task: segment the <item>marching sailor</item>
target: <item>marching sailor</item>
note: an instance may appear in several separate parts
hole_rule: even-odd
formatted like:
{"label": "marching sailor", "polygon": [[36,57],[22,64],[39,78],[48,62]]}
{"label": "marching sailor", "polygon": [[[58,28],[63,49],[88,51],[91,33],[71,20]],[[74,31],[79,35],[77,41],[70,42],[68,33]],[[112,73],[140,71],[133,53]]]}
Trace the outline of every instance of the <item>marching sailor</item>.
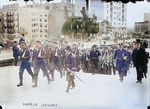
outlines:
{"label": "marching sailor", "polygon": [[73,63],[71,50],[69,46],[68,45],[65,49],[66,55],[66,68],[67,72],[66,79],[68,82],[68,84],[66,92],[68,93],[70,89],[70,86],[72,86],[71,90],[72,89],[76,86],[75,85],[74,81],[75,77],[74,78],[75,72],[76,70],[72,68],[74,68]]}
{"label": "marching sailor", "polygon": [[34,78],[33,73],[31,69],[31,66],[29,61],[30,57],[30,51],[26,48],[26,44],[25,41],[20,41],[21,49],[19,52],[21,62],[19,71],[19,75],[20,83],[16,86],[18,87],[23,85],[23,73],[25,69],[26,69],[29,74],[30,74],[32,78],[32,83],[34,80]]}
{"label": "marching sailor", "polygon": [[32,61],[36,60],[35,61],[34,76],[35,80],[35,84],[31,86],[33,87],[37,87],[39,85],[37,85],[39,70],[41,69],[43,72],[45,76],[46,74],[46,76],[48,80],[48,84],[50,84],[51,83],[49,75],[47,71],[45,61],[44,60],[45,56],[45,52],[43,48],[42,46],[41,48],[41,41],[37,40],[36,43],[36,49],[33,50],[33,56]]}

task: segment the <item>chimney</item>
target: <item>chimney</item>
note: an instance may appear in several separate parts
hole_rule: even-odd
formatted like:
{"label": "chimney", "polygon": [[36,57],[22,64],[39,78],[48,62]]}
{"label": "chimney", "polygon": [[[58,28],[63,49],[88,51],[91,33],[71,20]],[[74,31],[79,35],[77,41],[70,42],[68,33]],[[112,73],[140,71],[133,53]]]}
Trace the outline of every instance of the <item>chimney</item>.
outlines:
{"label": "chimney", "polygon": [[91,0],[86,0],[86,11],[90,11],[90,8]]}

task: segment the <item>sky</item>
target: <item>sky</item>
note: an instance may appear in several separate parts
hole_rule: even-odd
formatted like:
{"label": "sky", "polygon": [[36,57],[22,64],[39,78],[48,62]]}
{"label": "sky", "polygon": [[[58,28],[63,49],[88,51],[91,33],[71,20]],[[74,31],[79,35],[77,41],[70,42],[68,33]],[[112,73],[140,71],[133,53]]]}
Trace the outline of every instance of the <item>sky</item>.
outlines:
{"label": "sky", "polygon": [[[134,3],[129,2],[127,5],[127,26],[132,27],[133,27],[135,22],[142,22],[144,19],[144,14],[142,13],[150,13],[150,3],[149,3],[145,0],[145,1]],[[97,0],[91,0],[91,9],[95,9],[95,14],[97,15],[98,19],[99,20],[101,16],[101,14],[99,10],[100,10],[100,2]],[[12,0],[0,0],[0,7],[2,7],[2,5],[12,4],[15,3],[19,3],[20,6],[24,6],[25,4],[24,0],[16,0],[16,2],[15,2]],[[76,2],[82,2],[85,0],[76,0]],[[59,2],[62,0],[53,0],[55,1],[51,1],[54,2]],[[30,2],[29,0],[28,4],[32,4],[31,0]],[[34,1],[38,2],[41,0],[36,0]],[[68,1],[70,0],[66,0]]]}

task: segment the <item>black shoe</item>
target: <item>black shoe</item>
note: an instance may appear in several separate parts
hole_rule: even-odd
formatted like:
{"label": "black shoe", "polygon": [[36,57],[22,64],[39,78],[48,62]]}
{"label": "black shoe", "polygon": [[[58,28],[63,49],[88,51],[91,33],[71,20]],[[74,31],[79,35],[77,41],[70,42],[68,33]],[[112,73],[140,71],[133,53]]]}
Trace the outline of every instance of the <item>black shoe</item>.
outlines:
{"label": "black shoe", "polygon": [[92,75],[95,75],[95,73],[92,73]]}
{"label": "black shoe", "polygon": [[142,81],[139,81],[139,83],[142,83]]}
{"label": "black shoe", "polygon": [[67,93],[70,91],[66,90]]}
{"label": "black shoe", "polygon": [[139,81],[136,81],[136,83],[139,83]]}
{"label": "black shoe", "polygon": [[18,87],[23,85],[24,84],[20,83],[16,86]]}

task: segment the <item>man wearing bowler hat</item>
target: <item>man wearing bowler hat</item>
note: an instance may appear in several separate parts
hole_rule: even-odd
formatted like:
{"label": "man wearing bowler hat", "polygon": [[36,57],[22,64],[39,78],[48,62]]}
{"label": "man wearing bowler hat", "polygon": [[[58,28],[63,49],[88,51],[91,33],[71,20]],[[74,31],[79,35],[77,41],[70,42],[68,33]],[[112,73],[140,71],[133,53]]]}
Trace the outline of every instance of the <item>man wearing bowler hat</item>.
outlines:
{"label": "man wearing bowler hat", "polygon": [[137,82],[135,83],[142,83],[143,73],[143,69],[144,71],[145,66],[148,62],[148,58],[147,58],[145,50],[141,47],[141,41],[142,40],[138,39],[136,41],[136,47],[137,48],[133,49],[132,54],[132,59],[134,66],[135,68],[136,66],[137,76]]}

